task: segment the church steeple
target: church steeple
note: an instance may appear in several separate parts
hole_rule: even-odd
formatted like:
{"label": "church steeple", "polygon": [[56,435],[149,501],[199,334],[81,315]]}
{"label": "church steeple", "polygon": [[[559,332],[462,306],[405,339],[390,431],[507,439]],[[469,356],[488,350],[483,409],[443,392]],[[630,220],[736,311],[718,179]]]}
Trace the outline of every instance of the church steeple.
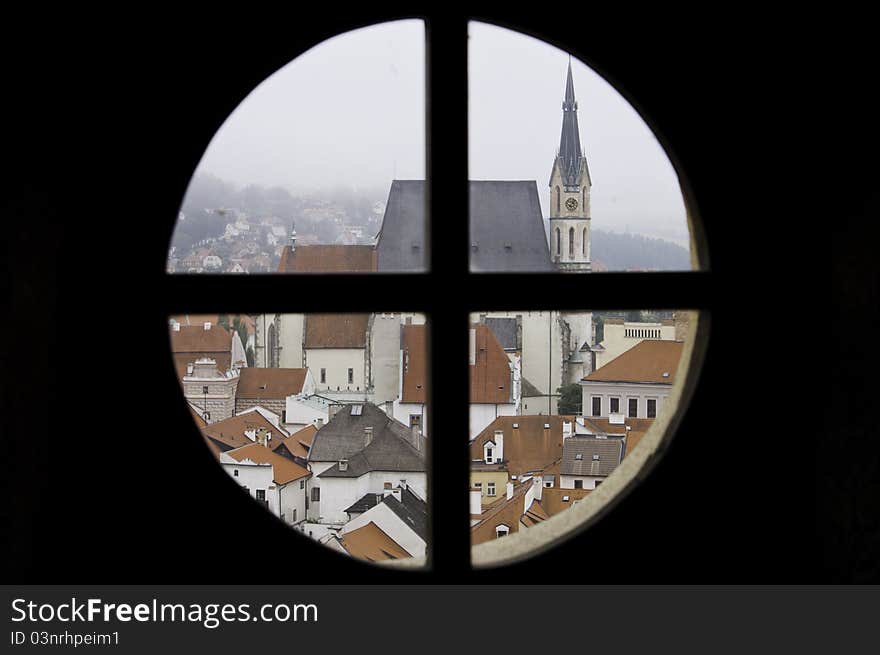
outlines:
{"label": "church steeple", "polygon": [[562,106],[563,110],[563,119],[558,158],[564,186],[573,187],[580,185],[581,161],[583,156],[581,150],[577,114],[577,103],[575,96],[572,74],[571,61],[569,60],[564,101]]}
{"label": "church steeple", "polygon": [[591,270],[590,253],[590,196],[591,182],[588,165],[581,146],[577,112],[578,106],[575,96],[571,61],[569,57],[564,97],[562,105],[563,117],[559,149],[554,159],[550,182],[550,200],[551,256],[558,270],[569,272],[586,272]]}

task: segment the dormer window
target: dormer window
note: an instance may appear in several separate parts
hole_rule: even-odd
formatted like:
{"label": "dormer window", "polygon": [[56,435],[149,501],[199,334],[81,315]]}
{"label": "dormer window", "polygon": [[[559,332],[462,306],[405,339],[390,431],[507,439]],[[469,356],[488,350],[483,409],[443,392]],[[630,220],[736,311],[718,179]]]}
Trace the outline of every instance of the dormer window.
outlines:
{"label": "dormer window", "polygon": [[509,527],[504,524],[499,524],[501,525],[496,526],[496,538],[500,538],[503,537],[508,536],[509,532]]}

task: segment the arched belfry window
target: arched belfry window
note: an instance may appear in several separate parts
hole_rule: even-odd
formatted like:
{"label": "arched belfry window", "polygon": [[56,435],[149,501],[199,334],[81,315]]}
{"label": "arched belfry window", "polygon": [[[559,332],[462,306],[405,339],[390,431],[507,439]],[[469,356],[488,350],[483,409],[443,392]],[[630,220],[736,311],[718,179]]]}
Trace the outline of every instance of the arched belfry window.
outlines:
{"label": "arched belfry window", "polygon": [[587,230],[585,227],[582,232],[582,253],[585,257],[587,254]]}
{"label": "arched belfry window", "polygon": [[[312,159],[296,150],[296,160],[331,164],[327,172],[285,168],[284,175],[310,179],[314,187],[349,176],[349,156],[357,150],[371,153],[363,171],[386,170],[381,197],[351,204],[344,193],[319,199],[278,188],[247,207],[229,207],[230,193],[186,216],[187,248],[169,254],[169,271],[249,273],[245,275],[168,276],[169,314],[234,304],[306,317],[298,323],[281,322],[284,366],[296,368],[300,356],[319,391],[304,407],[326,408],[328,419],[318,418],[310,456],[339,410],[356,423],[366,413],[389,411],[418,452],[426,452],[422,553],[413,557],[400,542],[386,543],[361,559],[388,558],[396,567],[427,566],[432,580],[466,579],[474,567],[492,566],[534,555],[597,520],[609,501],[630,490],[666,444],[690,397],[702,352],[706,327],[695,310],[708,308],[706,277],[690,271],[706,266],[699,253],[686,251],[687,263],[659,277],[643,261],[616,263],[610,249],[591,248],[596,266],[562,259],[561,228],[548,245],[547,216],[561,214],[561,188],[548,184],[546,153],[559,143],[539,144],[540,153],[524,163],[497,146],[512,136],[481,134],[499,113],[476,111],[478,103],[499,101],[508,111],[518,103],[479,94],[498,85],[480,83],[493,66],[519,65],[516,74],[560,77],[554,114],[518,117],[516,125],[540,122],[558,137],[561,123],[575,124],[574,108],[585,113],[591,102],[564,101],[569,117],[559,116],[559,103],[573,87],[583,99],[593,93],[615,94],[609,106],[628,110],[644,126],[636,111],[605,81],[577,59],[577,43],[570,43],[573,84],[565,84],[569,55],[533,38],[486,24],[452,20],[430,11],[420,25],[422,45],[430,57],[405,56],[425,73],[410,88],[427,89],[427,99],[415,104],[419,128],[401,138],[402,123],[386,117],[388,130],[361,130],[369,144],[351,144],[338,132],[353,115],[349,86],[341,83],[338,103],[296,87],[295,99],[315,98],[308,137],[321,133],[330,139]],[[280,545],[306,550],[325,536],[349,554],[386,537],[375,532],[346,540],[344,528],[375,505],[418,487],[411,473],[370,492],[372,498],[333,502],[332,484],[320,485],[321,477],[339,482],[356,477],[364,461],[341,452],[300,486],[305,512],[334,512],[334,531],[302,521],[303,511],[274,507],[275,497],[251,485],[250,494],[277,516],[298,517],[297,530],[315,543],[301,540]],[[668,368],[655,373],[663,394],[650,397],[654,423],[625,425],[631,408],[646,414],[647,400],[598,389],[586,390],[606,358],[621,357],[609,346],[626,324],[662,322],[684,335]],[[640,157],[609,156],[586,130],[575,140],[564,126],[562,154],[588,159],[596,181],[594,235],[619,228],[613,217],[627,213],[613,182],[628,171],[605,168]],[[545,442],[561,448],[547,467],[512,470],[516,439],[549,435]],[[422,161],[423,169],[405,170],[400,151],[387,153],[387,167],[377,160],[394,135],[394,144],[419,143],[412,161]],[[509,503],[515,508],[504,539],[495,539],[498,523],[485,520],[491,503]],[[492,438],[496,471],[477,466],[467,452]],[[266,330],[266,366],[279,367],[279,333],[273,323]],[[552,49],[552,69],[531,70],[528,48]],[[319,77],[323,83],[353,66],[348,55],[344,67],[314,69],[298,83]],[[608,435],[625,435],[632,452],[618,447],[616,468],[608,465],[616,454],[606,451]],[[261,117],[243,103],[230,118],[230,136],[241,136],[232,123],[246,115],[258,126]],[[398,371],[405,379],[377,390],[382,369]],[[389,340],[381,353],[382,365],[364,353],[384,334]],[[333,351],[363,351],[360,365],[347,363]],[[620,310],[621,297],[632,307],[691,308],[685,311]],[[586,212],[586,187],[579,208],[576,196],[566,201],[567,212]],[[490,56],[505,38],[517,43],[503,58]],[[329,45],[384,27],[380,25],[339,35]],[[359,426],[357,437],[367,447],[379,436]],[[419,366],[424,382],[407,390],[407,379]],[[353,572],[356,563],[339,555],[332,565]],[[220,228],[206,237],[192,230],[203,222]],[[396,40],[382,37],[375,51],[388,54]],[[418,339],[427,352],[420,364],[412,354]],[[569,258],[574,260],[575,228],[569,228]],[[253,92],[268,93],[278,73]],[[343,107],[345,121],[322,115]],[[576,310],[580,298],[589,298],[593,309]],[[240,383],[232,411],[242,411]],[[599,270],[636,271],[625,275],[602,275]],[[398,405],[412,405],[403,419],[396,414]],[[418,314],[421,335],[409,339]],[[541,289],[540,295],[524,297],[523,288]],[[483,527],[493,543],[474,538]],[[592,338],[604,330],[606,348]],[[582,250],[588,251],[588,229],[583,230]],[[217,460],[225,463],[229,451],[221,449]],[[269,389],[256,385],[254,399]],[[525,525],[535,542],[524,541]],[[475,422],[488,421],[473,435]],[[572,468],[555,469],[561,460]],[[254,275],[278,272],[298,275]]]}

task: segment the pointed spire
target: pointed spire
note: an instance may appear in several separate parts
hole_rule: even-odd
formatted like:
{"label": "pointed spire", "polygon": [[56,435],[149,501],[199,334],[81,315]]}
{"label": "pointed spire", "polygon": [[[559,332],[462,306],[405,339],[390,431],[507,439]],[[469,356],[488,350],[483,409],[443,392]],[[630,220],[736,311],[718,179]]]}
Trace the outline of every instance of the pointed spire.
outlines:
{"label": "pointed spire", "polygon": [[572,76],[571,57],[569,57],[564,101],[562,106],[563,110],[563,121],[559,152],[559,162],[564,186],[577,186],[580,175],[582,154],[580,142],[577,115],[577,107]]}

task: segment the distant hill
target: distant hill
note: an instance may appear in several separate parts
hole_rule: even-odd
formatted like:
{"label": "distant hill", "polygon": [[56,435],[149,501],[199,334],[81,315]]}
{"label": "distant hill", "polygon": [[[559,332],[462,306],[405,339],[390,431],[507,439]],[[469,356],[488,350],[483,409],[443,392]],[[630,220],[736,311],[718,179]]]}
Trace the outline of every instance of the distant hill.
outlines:
{"label": "distant hill", "polygon": [[661,239],[648,237],[638,234],[605,232],[594,228],[591,233],[591,256],[594,270],[623,271],[628,270],[691,270],[689,250],[672,242]]}

